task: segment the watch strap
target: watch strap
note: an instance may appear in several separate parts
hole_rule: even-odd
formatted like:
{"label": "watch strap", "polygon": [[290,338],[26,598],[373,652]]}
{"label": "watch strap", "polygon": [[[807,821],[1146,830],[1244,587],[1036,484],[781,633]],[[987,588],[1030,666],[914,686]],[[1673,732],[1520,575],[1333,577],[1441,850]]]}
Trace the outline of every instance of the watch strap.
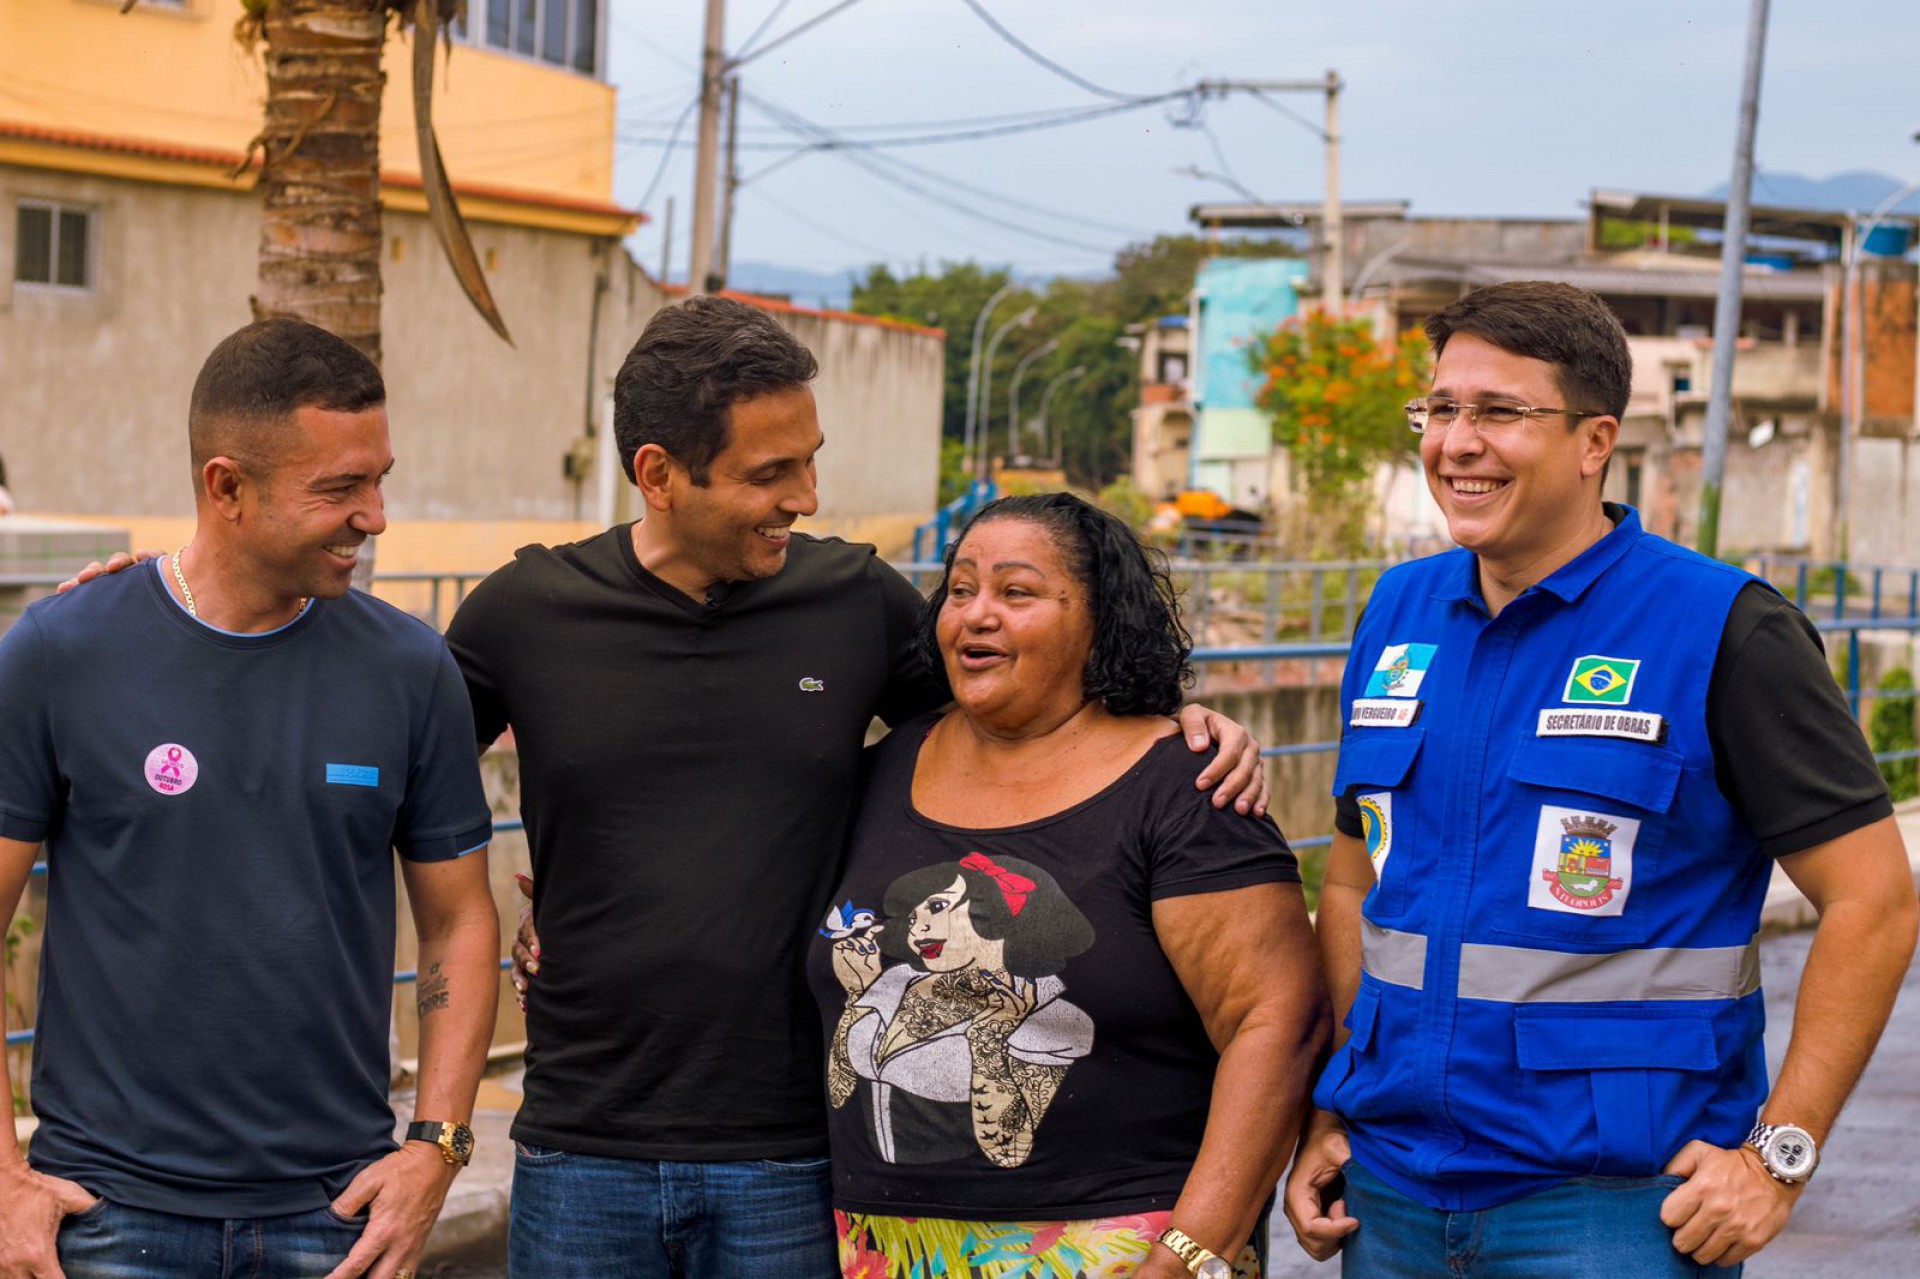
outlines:
{"label": "watch strap", "polygon": [[417,1121],[409,1124],[405,1134],[408,1141],[422,1141],[436,1146],[446,1164],[465,1167],[470,1160],[473,1146],[472,1130],[466,1125],[457,1122]]}
{"label": "watch strap", "polygon": [[1206,1261],[1217,1258],[1218,1254],[1205,1247],[1177,1228],[1169,1226],[1158,1237],[1157,1242],[1167,1247],[1179,1257],[1191,1273],[1197,1273],[1200,1266]]}

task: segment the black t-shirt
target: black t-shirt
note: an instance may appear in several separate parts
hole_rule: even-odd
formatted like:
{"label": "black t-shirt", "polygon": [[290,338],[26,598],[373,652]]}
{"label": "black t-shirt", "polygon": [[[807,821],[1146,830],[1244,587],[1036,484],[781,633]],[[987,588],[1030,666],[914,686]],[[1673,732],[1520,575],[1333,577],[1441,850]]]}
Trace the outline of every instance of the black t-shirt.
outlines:
{"label": "black t-shirt", "polygon": [[522,805],[534,870],[543,967],[529,994],[526,1092],[513,1135],[527,1143],[610,1157],[715,1160],[811,1155],[826,1148],[816,1019],[802,976],[804,949],[837,874],[867,729],[876,713],[892,724],[945,700],[911,650],[922,597],[867,547],[797,535],[779,575],[734,585],[711,605],[692,599],[640,567],[627,525],[569,547],[527,547],[465,600],[447,634],[467,681],[483,743],[512,726],[518,748]]}
{"label": "black t-shirt", "polygon": [[912,776],[932,716],[902,727],[871,750],[867,785],[849,849],[847,873],[810,948],[808,972],[825,1030],[835,1204],[843,1210],[974,1219],[1068,1219],[1171,1208],[1191,1169],[1206,1123],[1217,1054],[1153,930],[1151,907],[1158,899],[1298,880],[1296,862],[1274,822],[1217,810],[1193,782],[1205,763],[1174,734],[1155,743],[1123,776],[1090,799],[1043,820],[1001,829],[969,830],[931,821],[911,806]]}
{"label": "black t-shirt", "polygon": [[[1752,582],[1739,592],[1728,614],[1709,681],[1705,713],[1719,788],[1770,857],[1780,857],[1810,848],[1891,815],[1891,802],[1871,753],[1827,665],[1817,631],[1800,611],[1770,588]],[[1363,837],[1358,805],[1350,796],[1336,798],[1336,829],[1350,837]]]}

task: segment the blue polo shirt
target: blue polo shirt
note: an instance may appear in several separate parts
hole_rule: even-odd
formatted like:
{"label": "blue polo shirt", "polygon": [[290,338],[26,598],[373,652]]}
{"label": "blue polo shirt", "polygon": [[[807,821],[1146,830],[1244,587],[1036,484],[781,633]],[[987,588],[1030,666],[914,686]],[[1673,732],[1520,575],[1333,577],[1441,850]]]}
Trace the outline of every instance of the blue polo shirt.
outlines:
{"label": "blue polo shirt", "polygon": [[1395,568],[1381,578],[1357,632],[1342,692],[1346,721],[1334,792],[1357,802],[1377,881],[1363,904],[1362,972],[1345,1042],[1318,1082],[1316,1103],[1346,1121],[1356,1159],[1407,1195],[1438,1209],[1484,1209],[1578,1175],[1651,1175],[1693,1137],[1730,1147],[1743,1139],[1767,1090],[1756,930],[1772,864],[1718,787],[1705,713],[1709,676],[1734,597],[1755,578],[1644,532],[1630,510],[1609,536],[1489,617],[1472,555],[1460,550]]}
{"label": "blue polo shirt", "polygon": [[362,1166],[394,1148],[387,1082],[395,923],[394,853],[419,862],[457,857],[487,843],[491,819],[479,781],[470,708],[456,666],[434,630],[363,593],[314,602],[287,626],[267,634],[227,634],[188,616],[154,571],[139,570],[34,603],[0,641],[0,837],[42,843],[49,868],[31,1097],[40,1120],[29,1162],[118,1203],[205,1218],[274,1215],[323,1207]]}

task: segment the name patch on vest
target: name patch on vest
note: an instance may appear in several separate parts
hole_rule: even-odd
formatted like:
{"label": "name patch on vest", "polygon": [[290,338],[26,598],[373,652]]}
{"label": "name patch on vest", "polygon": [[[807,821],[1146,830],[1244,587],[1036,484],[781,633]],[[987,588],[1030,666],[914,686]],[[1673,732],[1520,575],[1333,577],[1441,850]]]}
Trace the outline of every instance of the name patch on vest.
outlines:
{"label": "name patch on vest", "polygon": [[1353,727],[1407,727],[1415,722],[1423,705],[1423,701],[1395,698],[1357,698],[1351,703],[1349,724]]}
{"label": "name patch on vest", "polygon": [[1620,738],[1652,743],[1663,742],[1666,734],[1666,719],[1658,714],[1627,711],[1607,711],[1559,708],[1546,708],[1539,712],[1536,735],[1540,737],[1597,737]]}
{"label": "name patch on vest", "polygon": [[1540,811],[1528,897],[1528,907],[1585,916],[1622,916],[1632,887],[1634,846],[1641,823],[1638,819],[1543,804]]}

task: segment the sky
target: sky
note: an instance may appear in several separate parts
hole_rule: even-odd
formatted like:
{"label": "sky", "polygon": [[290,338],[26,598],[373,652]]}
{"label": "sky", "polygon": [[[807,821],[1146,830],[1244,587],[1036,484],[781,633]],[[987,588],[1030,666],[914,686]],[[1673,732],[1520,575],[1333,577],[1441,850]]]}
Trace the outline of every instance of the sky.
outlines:
{"label": "sky", "polygon": [[[1116,97],[1159,94],[1203,80],[1321,80],[1330,68],[1340,72],[1341,191],[1345,199],[1408,199],[1415,214],[1580,217],[1593,187],[1696,194],[1728,180],[1752,0],[975,0],[1005,28],[1067,75],[1040,66],[995,33],[964,0],[861,0],[742,67],[741,186],[733,260],[835,272],[884,261],[897,270],[968,260],[1037,274],[1098,274],[1128,242],[1187,230],[1190,205],[1244,198],[1229,183],[1176,170],[1225,175],[1259,198],[1318,200],[1323,195],[1322,96],[1304,93],[1213,100],[1184,122],[1180,102],[1144,107],[1057,128],[968,141],[789,157],[795,129],[811,125],[861,138],[950,132],[975,126],[932,124],[1123,105]],[[1869,169],[1905,182],[1920,179],[1920,4],[1912,0],[1772,0],[1756,147],[1762,202],[1767,171],[1818,178]],[[659,270],[666,197],[675,203],[671,275],[686,272],[693,152],[660,146],[696,94],[704,6],[701,0],[610,0],[609,76],[620,92],[616,198],[653,218],[630,242],[641,263]],[[726,49],[754,53],[840,0],[728,0]],[[691,112],[678,137],[694,139]]]}

